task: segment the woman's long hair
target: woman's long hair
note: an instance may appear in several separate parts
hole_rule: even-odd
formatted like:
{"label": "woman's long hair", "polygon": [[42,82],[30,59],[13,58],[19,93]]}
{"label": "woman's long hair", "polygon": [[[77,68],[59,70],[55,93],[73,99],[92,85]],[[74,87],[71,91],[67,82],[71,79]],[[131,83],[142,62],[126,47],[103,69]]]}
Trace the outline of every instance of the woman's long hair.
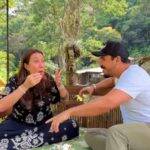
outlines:
{"label": "woman's long hair", "polygon": [[[37,105],[38,101],[40,101],[42,97],[44,97],[48,96],[47,94],[51,91],[49,91],[52,85],[53,87],[55,84],[55,83],[52,77],[47,73],[45,73],[42,79],[38,84],[31,88],[25,93],[21,99],[22,104],[24,104],[28,110],[34,109],[32,108]],[[34,53],[39,53],[43,55],[44,55],[42,51],[35,49],[29,49],[22,58],[21,63],[21,64],[17,77],[17,84],[18,86],[22,84],[26,79],[29,74],[30,74],[26,68],[25,67],[24,68],[25,64],[29,64],[30,58]]]}

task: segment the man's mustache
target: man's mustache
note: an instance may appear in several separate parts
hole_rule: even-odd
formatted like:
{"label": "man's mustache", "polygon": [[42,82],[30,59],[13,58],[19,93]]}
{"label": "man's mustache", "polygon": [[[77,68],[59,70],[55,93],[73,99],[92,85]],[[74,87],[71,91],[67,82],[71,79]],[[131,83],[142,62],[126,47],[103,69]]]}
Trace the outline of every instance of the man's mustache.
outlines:
{"label": "man's mustache", "polygon": [[103,65],[99,66],[103,69],[105,69],[105,67]]}

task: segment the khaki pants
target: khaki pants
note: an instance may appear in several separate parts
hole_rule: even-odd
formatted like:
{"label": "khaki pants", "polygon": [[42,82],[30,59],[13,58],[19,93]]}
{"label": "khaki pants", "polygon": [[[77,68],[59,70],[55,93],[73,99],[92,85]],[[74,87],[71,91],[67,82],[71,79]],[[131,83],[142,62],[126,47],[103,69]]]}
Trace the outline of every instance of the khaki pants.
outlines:
{"label": "khaki pants", "polygon": [[122,124],[113,126],[108,129],[96,128],[98,129],[89,129],[86,134],[85,137],[85,139],[88,145],[94,150],[150,150],[150,125],[147,125],[143,123],[134,123],[130,124]]}

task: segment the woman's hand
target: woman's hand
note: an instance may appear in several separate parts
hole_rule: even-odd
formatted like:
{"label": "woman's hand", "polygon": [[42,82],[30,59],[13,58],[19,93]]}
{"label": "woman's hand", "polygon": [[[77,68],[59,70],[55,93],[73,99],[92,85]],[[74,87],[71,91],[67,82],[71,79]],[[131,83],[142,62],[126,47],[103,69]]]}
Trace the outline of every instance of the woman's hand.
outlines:
{"label": "woman's hand", "polygon": [[43,76],[39,73],[34,73],[36,74],[32,74],[28,75],[26,79],[23,84],[24,88],[28,89],[38,84],[41,80]]}
{"label": "woman's hand", "polygon": [[59,132],[59,125],[66,120],[70,118],[71,113],[71,109],[69,109],[61,113],[46,121],[46,124],[51,122],[50,132],[57,132],[55,133]]}
{"label": "woman's hand", "polygon": [[55,73],[55,82],[60,93],[61,98],[66,99],[70,98],[69,97],[69,94],[64,85],[62,84],[61,77],[62,70],[58,69],[57,69]]}
{"label": "woman's hand", "polygon": [[58,88],[60,87],[62,83],[61,82],[61,76],[62,70],[61,69],[57,69],[55,73],[55,81]]}

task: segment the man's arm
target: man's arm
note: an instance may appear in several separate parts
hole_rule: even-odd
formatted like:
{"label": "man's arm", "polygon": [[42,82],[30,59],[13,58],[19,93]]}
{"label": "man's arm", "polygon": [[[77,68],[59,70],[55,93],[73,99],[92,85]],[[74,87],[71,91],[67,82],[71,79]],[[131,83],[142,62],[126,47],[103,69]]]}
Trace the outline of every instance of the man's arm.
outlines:
{"label": "man's arm", "polygon": [[115,78],[114,77],[111,77],[107,78],[101,81],[96,84],[93,84],[80,90],[79,95],[83,95],[83,93],[87,93],[91,95],[94,91],[97,91],[102,89],[113,88],[115,84]]}
{"label": "man's arm", "polygon": [[111,77],[107,78],[101,81],[94,85],[96,85],[96,90],[99,90],[105,88],[110,88],[114,87],[115,83],[115,78],[114,77]]}
{"label": "man's arm", "polygon": [[72,116],[94,116],[102,114],[109,111],[114,108],[120,105],[121,104],[126,102],[132,99],[133,98],[126,93],[120,90],[114,89],[112,89],[109,93],[104,96],[97,98],[91,103],[87,103],[76,107],[71,108],[48,120],[46,123],[52,122],[51,126],[51,130],[57,132],[59,131],[59,127],[60,123],[61,123],[66,120]]}
{"label": "man's arm", "polygon": [[120,90],[114,89],[112,89],[109,93],[104,96],[99,97],[94,99],[93,101],[92,99],[92,102],[72,108],[69,110],[68,110],[70,114],[70,116],[94,116],[102,114],[109,111],[114,108],[120,105],[121,104],[126,102],[132,99],[133,98],[124,92]]}

